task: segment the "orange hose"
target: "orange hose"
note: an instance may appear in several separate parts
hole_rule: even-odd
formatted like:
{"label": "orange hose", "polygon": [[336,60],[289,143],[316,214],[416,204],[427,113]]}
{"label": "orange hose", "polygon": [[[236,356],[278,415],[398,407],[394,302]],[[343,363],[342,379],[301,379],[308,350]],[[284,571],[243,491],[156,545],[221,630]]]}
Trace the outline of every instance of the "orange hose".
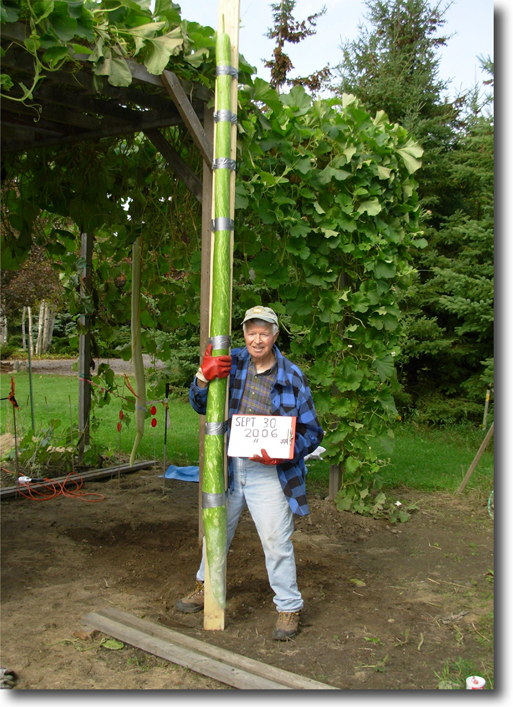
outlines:
{"label": "orange hose", "polygon": [[[46,479],[42,488],[31,488],[30,483],[24,485],[18,488],[20,495],[35,501],[45,501],[54,499],[61,495],[71,498],[76,498],[83,501],[92,503],[104,500],[106,498],[101,494],[92,492],[86,493],[81,490],[83,483],[83,479],[75,472],[70,472],[62,483],[50,479]],[[66,483],[71,480],[75,485],[75,490],[70,490],[66,489]],[[72,476],[77,478],[70,479]],[[23,493],[26,489],[27,493]]]}

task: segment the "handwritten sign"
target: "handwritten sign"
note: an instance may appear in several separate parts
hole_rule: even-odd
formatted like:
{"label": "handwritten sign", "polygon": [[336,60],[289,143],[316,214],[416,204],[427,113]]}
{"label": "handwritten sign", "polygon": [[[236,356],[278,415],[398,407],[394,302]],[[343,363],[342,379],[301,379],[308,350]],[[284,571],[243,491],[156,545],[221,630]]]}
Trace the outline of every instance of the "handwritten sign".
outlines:
{"label": "handwritten sign", "polygon": [[296,417],[257,415],[242,415],[236,414],[232,416],[230,436],[228,450],[228,456],[235,457],[251,457],[256,454],[260,455],[263,448],[271,458],[292,459],[294,455],[294,445],[296,422]]}

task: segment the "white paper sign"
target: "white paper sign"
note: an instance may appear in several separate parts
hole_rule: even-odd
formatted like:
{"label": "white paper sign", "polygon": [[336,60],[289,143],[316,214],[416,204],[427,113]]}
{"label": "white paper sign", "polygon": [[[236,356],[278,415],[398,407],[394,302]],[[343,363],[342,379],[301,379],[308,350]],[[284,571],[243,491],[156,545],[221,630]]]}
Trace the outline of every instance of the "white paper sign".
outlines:
{"label": "white paper sign", "polygon": [[272,459],[292,459],[294,455],[294,445],[296,422],[296,417],[258,415],[243,415],[237,414],[232,416],[228,452],[228,456],[249,458],[257,454],[261,456],[263,448]]}

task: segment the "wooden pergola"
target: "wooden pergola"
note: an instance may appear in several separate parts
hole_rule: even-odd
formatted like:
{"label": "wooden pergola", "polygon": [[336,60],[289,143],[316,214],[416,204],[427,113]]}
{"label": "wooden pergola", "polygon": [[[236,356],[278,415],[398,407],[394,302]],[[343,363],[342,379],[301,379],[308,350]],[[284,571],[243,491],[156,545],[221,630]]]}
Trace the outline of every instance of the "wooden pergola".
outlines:
{"label": "wooden pergola", "polygon": [[[160,76],[150,74],[144,66],[133,60],[126,60],[133,78],[129,87],[112,87],[104,77],[95,77],[87,55],[73,55],[74,62],[68,62],[57,71],[49,72],[33,93],[33,103],[40,105],[40,118],[34,121],[34,110],[20,102],[3,98],[1,105],[1,147],[2,155],[97,140],[142,132],[162,155],[173,172],[186,186],[202,206],[202,267],[200,311],[200,352],[204,351],[208,342],[211,255],[212,177],[214,123],[214,109],[206,107],[214,94],[201,84],[182,82],[175,73],[165,70]],[[29,54],[18,47],[30,33],[30,29],[20,22],[2,26],[1,45],[7,51],[2,61],[4,68],[14,80],[31,86],[34,75],[34,64]],[[162,134],[161,128],[185,125],[203,159],[202,177],[194,172]],[[91,386],[84,380],[79,380],[79,430],[84,440],[88,441]],[[85,264],[82,281],[84,294],[91,286],[93,243],[93,234],[85,232],[82,236],[82,254]],[[90,334],[80,335],[79,367],[82,379],[90,377],[91,365]],[[200,471],[203,464],[203,436],[204,425],[200,423]],[[203,536],[200,483],[199,536]],[[100,94],[97,90],[98,78],[104,82]],[[13,97],[21,97],[21,93],[12,88]],[[85,315],[81,322],[87,326]]]}

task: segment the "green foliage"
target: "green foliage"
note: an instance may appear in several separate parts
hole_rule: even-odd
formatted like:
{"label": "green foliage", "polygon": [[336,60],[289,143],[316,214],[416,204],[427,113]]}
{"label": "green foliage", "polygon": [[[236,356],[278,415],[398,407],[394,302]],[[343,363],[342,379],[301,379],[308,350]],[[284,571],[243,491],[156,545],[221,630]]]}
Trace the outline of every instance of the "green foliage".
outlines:
{"label": "green foliage", "polygon": [[[401,331],[398,299],[412,281],[411,252],[426,245],[420,232],[416,179],[422,151],[405,128],[391,122],[382,110],[373,115],[351,94],[337,99],[313,101],[301,86],[280,97],[268,84],[245,73],[242,61],[237,157],[238,161],[234,266],[234,320],[259,297],[278,311],[285,325],[284,350],[294,359],[300,361],[308,376],[326,435],[327,459],[344,469],[344,489],[356,490],[349,507],[356,512],[383,512],[379,476],[382,454],[393,449],[392,422],[398,417],[393,395],[399,390],[394,363],[400,356]],[[74,221],[74,227],[52,229],[52,250],[73,315],[87,314],[97,340],[111,344],[130,319],[131,269],[127,251],[137,237],[142,236],[145,268],[141,319],[144,350],[183,364],[180,379],[192,370],[192,354],[156,332],[191,341],[198,329],[200,278],[200,211],[197,203],[169,172],[159,154],[140,136],[55,151],[7,157],[9,218],[19,216],[5,250],[14,264],[23,256],[41,210]],[[97,24],[103,13],[95,14],[96,55],[91,55],[98,71],[120,46],[129,52],[135,27],[161,21],[164,4],[157,3],[153,16],[142,3],[124,2],[109,14],[106,29]],[[79,256],[77,234],[89,230],[95,234],[92,292],[81,298],[78,291],[83,263]],[[202,166],[185,133],[174,127],[167,134],[194,169]],[[213,72],[203,74],[178,53],[175,68],[182,79],[191,76],[212,86]],[[148,57],[148,37],[138,38],[138,58]],[[195,28],[194,36],[205,37],[208,29]],[[169,28],[176,19],[172,13],[164,20]],[[15,188],[14,181],[19,173],[25,176]],[[169,206],[180,202],[180,210]]]}
{"label": "green foliage", "polygon": [[35,435],[30,428],[19,440],[17,456],[14,447],[2,457],[4,461],[14,463],[17,457],[20,468],[30,472],[34,476],[40,476],[44,478],[66,474],[72,470],[72,456],[74,452],[74,445],[79,436],[77,428],[56,432],[63,422],[57,418],[50,421],[49,426],[41,429]]}
{"label": "green foliage", "polygon": [[[384,109],[391,120],[402,124],[425,151],[418,189],[423,237],[419,250],[412,251],[414,271],[409,287],[398,294],[403,334],[398,365],[399,380],[406,392],[395,396],[403,415],[413,412],[417,417],[437,424],[469,418],[478,423],[486,389],[493,386],[493,301],[493,180],[494,164],[493,117],[489,111],[491,97],[480,98],[478,88],[449,102],[444,94],[448,86],[438,78],[439,49],[450,41],[442,31],[448,5],[433,4],[425,0],[367,0],[367,24],[362,26],[358,39],[342,46],[343,57],[338,69],[341,79],[339,91],[351,89],[369,111]],[[481,60],[492,76],[488,83],[493,85],[493,62]]]}
{"label": "green foliage", "polygon": [[[67,61],[73,61],[73,57],[85,57],[91,63],[100,88],[103,76],[113,86],[125,87],[131,85],[132,77],[127,61],[134,57],[146,67],[149,73],[158,75],[169,66],[181,65],[190,78],[206,81],[204,74],[211,72],[213,64],[213,30],[181,19],[179,6],[168,0],[157,0],[152,11],[149,0],[122,0],[114,4],[108,0],[75,0],[71,2],[60,0],[43,0],[33,3],[22,0],[2,0],[2,23],[11,23],[22,19],[29,25],[30,35],[19,43],[33,57],[35,73],[31,87],[20,84],[24,94],[19,100],[5,93],[12,100],[32,101],[34,89],[49,72],[56,71]],[[14,84],[7,73],[2,78],[3,89],[9,91]]]}
{"label": "green foliage", "polygon": [[11,342],[6,343],[2,343],[0,346],[0,360],[6,360],[10,358],[16,351],[16,346]]}
{"label": "green foliage", "polygon": [[460,207],[450,216],[441,220],[439,228],[429,232],[430,247],[417,256],[420,273],[401,303],[405,319],[402,366],[404,379],[412,395],[415,408],[424,408],[423,417],[431,409],[433,422],[444,421],[431,404],[436,398],[447,411],[452,408],[452,415],[446,415],[444,420],[466,417],[478,422],[482,413],[482,403],[487,389],[493,388],[494,318],[494,210],[493,119],[475,114],[469,118],[466,134],[453,154],[449,177],[453,195]]}
{"label": "green foliage", "polygon": [[[416,183],[412,175],[422,152],[403,128],[390,124],[383,112],[372,118],[353,96],[315,102],[298,86],[280,98],[281,110],[267,98],[266,130],[260,130],[258,114],[245,117],[241,121],[249,146],[240,151],[238,196],[239,215],[235,229],[239,268],[235,280],[264,284],[275,291],[266,302],[286,316],[290,329],[290,355],[304,364],[326,435],[323,445],[327,447],[326,458],[344,469],[344,489],[356,489],[357,494],[346,494],[348,508],[367,513],[372,506],[362,502],[361,493],[369,494],[379,486],[379,454],[394,447],[391,426],[397,415],[393,395],[397,387],[394,360],[400,354],[398,292],[407,286],[411,274],[410,249],[422,244],[418,237]],[[250,86],[245,95],[253,95]]]}

